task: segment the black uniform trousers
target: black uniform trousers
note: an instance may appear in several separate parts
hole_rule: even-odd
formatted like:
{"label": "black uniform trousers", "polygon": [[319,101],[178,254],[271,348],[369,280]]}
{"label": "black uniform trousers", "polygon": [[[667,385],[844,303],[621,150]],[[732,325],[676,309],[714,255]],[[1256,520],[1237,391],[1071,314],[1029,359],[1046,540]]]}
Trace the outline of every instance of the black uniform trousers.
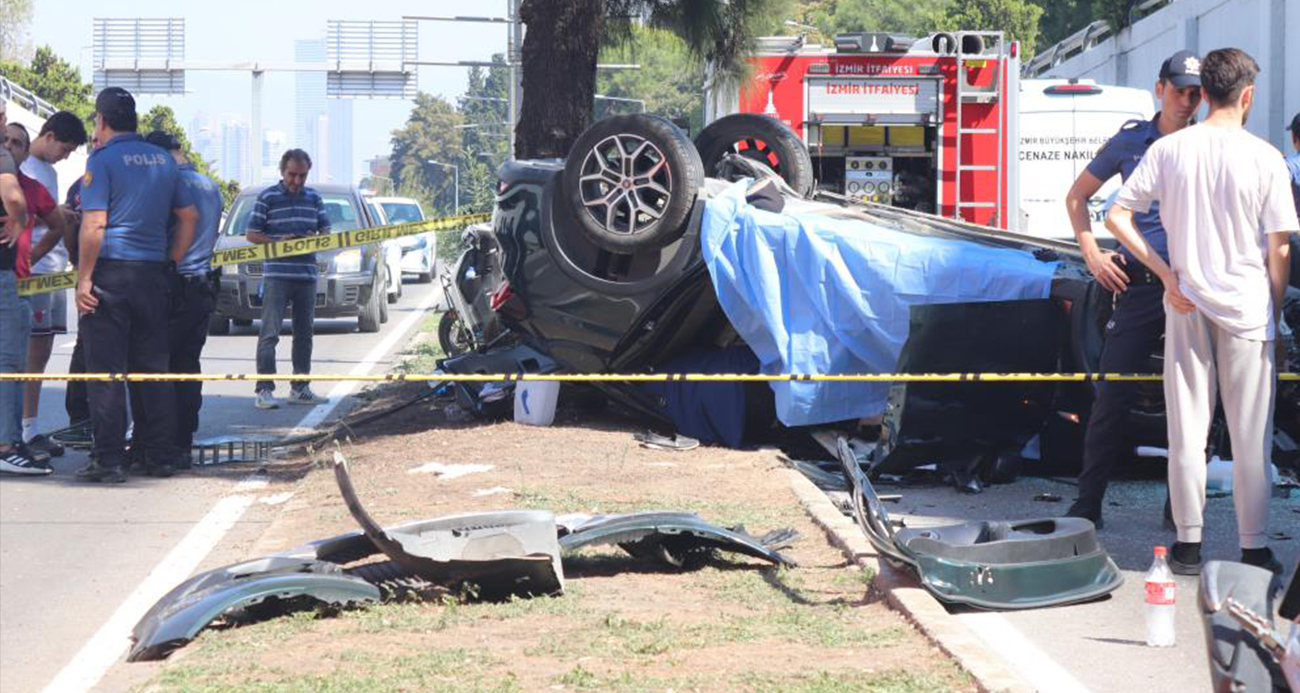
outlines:
{"label": "black uniform trousers", "polygon": [[[1079,495],[1075,507],[1088,513],[1099,515],[1107,485],[1120,459],[1125,458],[1126,423],[1139,391],[1139,382],[1101,382],[1096,385],[1095,394],[1085,434],[1082,468],[1078,481]],[[1158,282],[1133,285],[1117,297],[1114,313],[1107,326],[1099,367],[1101,373],[1141,373],[1149,370],[1150,358],[1158,349],[1165,329],[1164,286]]]}
{"label": "black uniform trousers", "polygon": [[[167,325],[171,290],[162,263],[99,259],[91,278],[99,303],[94,312],[81,316],[80,325],[85,351],[87,373],[161,373],[167,371],[169,347]],[[126,383],[97,381],[87,384],[94,435],[94,456],[101,467],[120,467],[124,463],[127,422]],[[148,454],[171,462],[175,435],[175,410],[171,382],[150,382],[133,389],[133,398],[138,399],[146,415],[147,424],[137,421],[134,437]]]}
{"label": "black uniform trousers", "polygon": [[[167,326],[169,353],[167,373],[201,373],[201,353],[206,343],[208,323],[215,306],[215,297],[211,279],[203,275],[181,278],[173,285],[172,303]],[[200,411],[202,404],[202,381],[173,382],[175,421],[174,450],[183,456],[191,450],[194,434],[198,428]],[[148,408],[144,406],[144,393],[137,394],[141,384],[132,383],[131,388],[131,409],[137,432],[143,423],[147,427],[150,421]]]}
{"label": "black uniform trousers", "polygon": [[[80,424],[91,419],[86,381],[73,380],[67,382],[65,392],[65,409],[67,413],[70,425]],[[71,357],[69,367],[69,373],[86,373],[85,352],[81,329],[79,325],[74,348]]]}

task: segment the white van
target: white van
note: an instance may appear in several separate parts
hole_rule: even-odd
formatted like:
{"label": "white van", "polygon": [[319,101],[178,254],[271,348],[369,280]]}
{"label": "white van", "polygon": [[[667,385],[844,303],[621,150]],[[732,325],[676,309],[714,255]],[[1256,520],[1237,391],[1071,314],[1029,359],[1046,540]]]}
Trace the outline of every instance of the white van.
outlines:
{"label": "white van", "polygon": [[[1074,235],[1065,206],[1065,195],[1096,153],[1123,124],[1132,119],[1151,119],[1154,115],[1154,99],[1151,92],[1133,88],[1098,85],[1093,80],[1063,79],[1027,79],[1020,82],[1019,137],[1019,165],[1021,232],[1029,235],[1060,240],[1074,240]],[[1112,238],[1104,226],[1104,212],[1122,184],[1118,175],[1105,183],[1089,202],[1094,232],[1100,240]]]}

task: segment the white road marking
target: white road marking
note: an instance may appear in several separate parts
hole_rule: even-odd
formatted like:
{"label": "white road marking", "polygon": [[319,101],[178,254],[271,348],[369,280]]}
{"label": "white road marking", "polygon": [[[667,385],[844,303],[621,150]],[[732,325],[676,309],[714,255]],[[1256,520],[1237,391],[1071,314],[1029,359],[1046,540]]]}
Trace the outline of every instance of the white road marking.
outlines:
{"label": "white road marking", "polygon": [[1057,693],[1090,693],[1089,689],[1027,638],[1006,619],[997,613],[986,612],[959,613],[955,617],[978,636],[1007,663],[1023,676],[1036,690]]}
{"label": "white road marking", "polygon": [[[94,687],[129,647],[131,629],[155,602],[181,581],[187,578],[257,499],[248,492],[266,488],[267,480],[250,477],[240,482],[210,510],[133,591],[108,620],[44,689],[41,693],[84,693]],[[364,374],[403,337],[435,301],[440,292],[432,289],[409,315],[380,341],[349,374]],[[329,393],[327,402],[312,408],[298,424],[297,429],[313,430],[358,384],[341,380]]]}
{"label": "white road marking", "polygon": [[[398,340],[403,338],[437,300],[441,290],[430,290],[416,307],[414,311],[403,319],[401,323],[369,351],[366,356],[349,371],[350,375],[364,375],[395,345]],[[298,424],[292,433],[296,435],[313,432],[316,428],[342,401],[345,397],[353,392],[360,383],[354,381],[338,381],[326,396],[328,401],[313,408]]]}
{"label": "white road marking", "polygon": [[248,493],[267,486],[266,479],[249,477],[237,484],[229,495],[221,499],[164,558],[118,608],[108,620],[44,689],[42,693],[70,693],[87,691],[97,684],[104,674],[128,648],[131,629],[155,602],[181,581],[190,576],[198,565],[233,526],[254,501],[254,497]]}

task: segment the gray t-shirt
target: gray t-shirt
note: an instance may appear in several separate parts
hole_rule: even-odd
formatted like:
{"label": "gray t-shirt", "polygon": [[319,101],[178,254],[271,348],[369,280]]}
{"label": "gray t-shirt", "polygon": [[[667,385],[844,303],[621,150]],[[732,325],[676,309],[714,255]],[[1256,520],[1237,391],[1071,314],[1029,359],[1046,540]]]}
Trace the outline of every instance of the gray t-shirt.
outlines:
{"label": "gray t-shirt", "polygon": [[1275,328],[1267,266],[1268,234],[1293,232],[1300,228],[1292,202],[1287,169],[1277,149],[1244,129],[1201,123],[1160,138],[1150,148],[1118,194],[1117,203],[1136,212],[1145,212],[1157,201],[1168,236],[1170,265],[1177,275],[1180,288],[1202,314],[1239,338],[1262,341],[1273,340]]}

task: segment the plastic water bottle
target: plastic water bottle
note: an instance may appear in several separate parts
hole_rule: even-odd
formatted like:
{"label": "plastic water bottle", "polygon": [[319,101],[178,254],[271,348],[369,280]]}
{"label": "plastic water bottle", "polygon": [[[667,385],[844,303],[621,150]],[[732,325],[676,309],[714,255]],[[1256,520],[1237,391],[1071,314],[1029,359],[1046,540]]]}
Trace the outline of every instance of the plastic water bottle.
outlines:
{"label": "plastic water bottle", "polygon": [[1145,578],[1145,601],[1146,645],[1154,647],[1172,647],[1175,643],[1175,584],[1166,560],[1167,550],[1165,546],[1155,546],[1154,551],[1154,559],[1151,567]]}

